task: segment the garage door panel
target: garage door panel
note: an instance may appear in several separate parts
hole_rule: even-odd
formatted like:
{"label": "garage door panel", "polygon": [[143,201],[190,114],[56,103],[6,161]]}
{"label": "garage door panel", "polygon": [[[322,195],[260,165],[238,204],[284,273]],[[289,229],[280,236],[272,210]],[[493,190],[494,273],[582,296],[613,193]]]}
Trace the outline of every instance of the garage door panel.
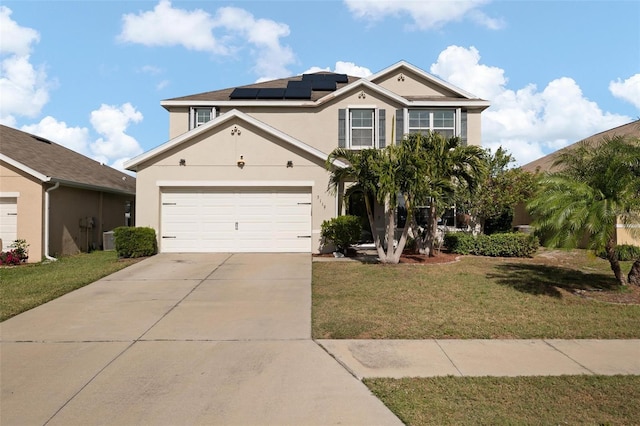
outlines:
{"label": "garage door panel", "polygon": [[245,188],[205,189],[170,189],[162,193],[161,232],[163,237],[161,250],[165,252],[214,252],[218,251],[271,252],[311,252],[311,193],[297,188]]}

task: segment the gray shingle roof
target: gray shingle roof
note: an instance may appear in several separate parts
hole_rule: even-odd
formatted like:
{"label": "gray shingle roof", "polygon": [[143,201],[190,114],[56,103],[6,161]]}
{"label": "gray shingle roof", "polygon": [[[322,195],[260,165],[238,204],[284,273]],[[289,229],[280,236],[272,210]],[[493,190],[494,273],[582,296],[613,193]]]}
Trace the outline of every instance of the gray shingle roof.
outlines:
{"label": "gray shingle roof", "polygon": [[[206,92],[180,97],[168,99],[165,101],[226,101],[230,100],[230,95],[233,90],[237,88],[286,88],[289,81],[301,81],[303,76],[293,76],[295,77],[284,78],[246,85],[223,89],[221,90]],[[310,100],[315,101],[333,91],[323,91],[313,90],[311,96]],[[360,77],[348,76],[348,83],[337,83],[337,90],[360,79]],[[332,74],[322,72],[316,74]]]}
{"label": "gray shingle roof", "polygon": [[59,181],[69,185],[88,186],[110,192],[135,194],[136,184],[135,178],[53,142],[45,139],[7,126],[0,125],[0,153],[7,157],[43,175],[50,177],[52,181]]}
{"label": "gray shingle roof", "polygon": [[603,138],[610,138],[616,136],[631,137],[640,138],[640,120],[637,120],[630,123],[620,126],[595,134],[573,144],[547,155],[522,166],[521,167],[524,171],[534,172],[538,171],[542,172],[551,171],[556,171],[553,165],[559,154],[567,151],[573,149],[578,143],[585,142],[591,145],[595,145],[601,142]]}

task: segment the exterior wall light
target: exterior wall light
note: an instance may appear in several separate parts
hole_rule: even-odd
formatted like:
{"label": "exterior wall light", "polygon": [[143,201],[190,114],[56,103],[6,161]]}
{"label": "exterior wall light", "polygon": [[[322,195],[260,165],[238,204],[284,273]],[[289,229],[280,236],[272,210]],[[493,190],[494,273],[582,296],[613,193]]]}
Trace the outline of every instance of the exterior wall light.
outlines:
{"label": "exterior wall light", "polygon": [[293,162],[292,160],[288,160],[286,166],[288,168],[292,168],[293,166]]}
{"label": "exterior wall light", "polygon": [[186,166],[186,160],[184,159],[180,159],[179,162],[179,166]]}
{"label": "exterior wall light", "polygon": [[245,164],[245,162],[242,155],[241,155],[239,160],[237,162],[237,166],[241,168],[243,168]]}

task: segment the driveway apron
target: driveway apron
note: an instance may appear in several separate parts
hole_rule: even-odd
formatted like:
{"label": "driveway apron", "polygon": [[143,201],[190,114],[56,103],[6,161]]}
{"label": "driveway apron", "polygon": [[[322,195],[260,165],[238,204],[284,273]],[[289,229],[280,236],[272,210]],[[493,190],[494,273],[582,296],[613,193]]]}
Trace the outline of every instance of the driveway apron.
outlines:
{"label": "driveway apron", "polygon": [[193,424],[248,425],[402,424],[357,378],[351,375],[311,339],[311,257],[300,254],[161,254],[138,263],[74,292],[10,319],[0,325],[0,382],[1,390],[0,421],[2,425],[46,424],[57,425],[189,425]]}

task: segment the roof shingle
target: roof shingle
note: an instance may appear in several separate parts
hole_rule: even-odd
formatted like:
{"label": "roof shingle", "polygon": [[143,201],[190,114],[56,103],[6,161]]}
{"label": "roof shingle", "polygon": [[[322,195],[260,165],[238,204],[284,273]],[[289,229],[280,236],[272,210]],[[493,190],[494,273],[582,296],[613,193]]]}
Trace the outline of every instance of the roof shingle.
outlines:
{"label": "roof shingle", "polygon": [[0,125],[0,153],[21,164],[43,175],[50,177],[52,181],[60,181],[81,186],[89,186],[111,192],[134,194],[136,187],[135,178],[51,141],[4,125]]}
{"label": "roof shingle", "polygon": [[578,143],[585,142],[593,146],[600,143],[605,138],[609,138],[617,136],[640,138],[640,120],[637,120],[630,123],[607,130],[593,135],[559,150],[531,162],[520,167],[525,171],[534,172],[538,171],[543,172],[552,171],[556,171],[553,164],[561,153],[566,152],[575,148]]}

